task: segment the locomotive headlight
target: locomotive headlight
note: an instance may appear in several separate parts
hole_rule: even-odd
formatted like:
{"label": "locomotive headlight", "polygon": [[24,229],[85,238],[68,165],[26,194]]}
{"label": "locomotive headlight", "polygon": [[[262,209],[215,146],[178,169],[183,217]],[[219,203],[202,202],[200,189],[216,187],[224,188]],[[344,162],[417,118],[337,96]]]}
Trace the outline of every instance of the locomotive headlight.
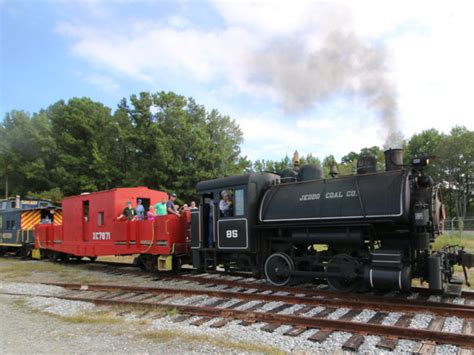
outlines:
{"label": "locomotive headlight", "polygon": [[414,224],[417,226],[424,226],[428,224],[429,220],[429,210],[426,208],[416,208],[414,212]]}
{"label": "locomotive headlight", "polygon": [[418,220],[423,220],[424,218],[424,213],[422,212],[416,212],[414,218],[415,216],[415,220],[420,221]]}
{"label": "locomotive headlight", "polygon": [[414,157],[416,158],[412,158],[411,163],[412,166],[415,167],[422,167],[426,166],[430,164],[430,157],[424,157],[418,158],[420,157]]}

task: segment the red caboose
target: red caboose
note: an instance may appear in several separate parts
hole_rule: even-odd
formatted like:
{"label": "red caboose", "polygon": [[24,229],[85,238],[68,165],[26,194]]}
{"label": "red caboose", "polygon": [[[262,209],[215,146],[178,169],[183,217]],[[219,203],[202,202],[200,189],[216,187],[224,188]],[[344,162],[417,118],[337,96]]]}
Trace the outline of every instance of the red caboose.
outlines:
{"label": "red caboose", "polygon": [[35,230],[35,247],[42,250],[42,255],[46,255],[53,260],[87,257],[94,259],[98,256],[139,254],[138,263],[143,267],[149,270],[170,270],[179,266],[182,260],[189,255],[188,224],[186,213],[180,216],[172,215],[158,216],[151,220],[142,220],[126,221],[117,219],[130,200],[134,208],[140,198],[146,210],[153,204],[169,199],[166,193],[142,187],[120,188],[65,198],[62,202],[63,218],[63,225],[36,225]]}

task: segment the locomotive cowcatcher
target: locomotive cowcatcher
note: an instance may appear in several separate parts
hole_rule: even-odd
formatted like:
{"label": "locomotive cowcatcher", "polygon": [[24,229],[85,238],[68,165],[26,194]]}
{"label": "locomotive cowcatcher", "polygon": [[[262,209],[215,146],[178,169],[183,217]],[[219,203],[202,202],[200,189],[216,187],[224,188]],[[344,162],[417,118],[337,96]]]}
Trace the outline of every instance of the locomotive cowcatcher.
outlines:
{"label": "locomotive cowcatcher", "polygon": [[[313,165],[300,166],[296,160],[294,169],[287,168],[279,174],[261,173],[211,180],[198,183],[197,188],[200,198],[200,210],[191,213],[191,244],[194,267],[204,271],[214,269],[219,265],[232,269],[250,271],[256,277],[265,276],[271,284],[283,286],[297,280],[327,282],[331,288],[343,291],[375,289],[409,291],[413,278],[419,278],[434,290],[445,290],[448,283],[454,292],[459,291],[458,280],[453,279],[454,265],[459,264],[465,269],[474,266],[474,256],[457,247],[453,247],[433,252],[430,245],[442,231],[444,214],[439,185],[435,185],[431,177],[425,174],[424,168],[429,162],[428,158],[413,158],[410,165],[403,165],[403,150],[393,149],[385,152],[385,171],[378,171],[375,157],[367,156],[359,159],[356,175],[337,177],[334,169],[332,178],[324,178],[321,168]],[[232,195],[231,213],[223,213],[220,207],[224,195]]]}
{"label": "locomotive cowcatcher", "polygon": [[132,188],[121,188],[69,197],[62,200],[63,220],[63,225],[50,225],[40,224],[35,227],[35,257],[45,256],[54,261],[61,260],[78,259],[85,257],[95,260],[98,256],[139,254],[136,261],[141,267],[150,271],[177,269],[183,260],[189,255],[188,224],[186,212],[179,217],[175,215],[156,216],[153,221],[145,220],[126,221],[117,219],[126,205],[127,201],[131,201],[135,206],[140,198],[146,210],[153,203],[160,202],[164,199],[168,201],[168,195],[164,192],[152,190],[145,187],[134,187]]}

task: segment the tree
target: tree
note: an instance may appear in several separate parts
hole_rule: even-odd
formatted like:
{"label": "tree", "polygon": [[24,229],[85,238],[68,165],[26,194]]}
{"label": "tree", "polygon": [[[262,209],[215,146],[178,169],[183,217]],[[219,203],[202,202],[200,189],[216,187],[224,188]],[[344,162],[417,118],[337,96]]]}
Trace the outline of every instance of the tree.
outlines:
{"label": "tree", "polygon": [[49,154],[54,147],[50,138],[50,129],[46,118],[42,113],[36,114],[31,119],[29,114],[23,111],[12,111],[5,116],[0,129],[0,171],[6,182],[5,187],[5,193],[12,195],[18,194],[23,195],[30,189],[49,189],[51,183],[49,173]]}
{"label": "tree", "polygon": [[436,182],[443,178],[441,175],[441,163],[436,157],[441,145],[446,138],[446,135],[440,133],[435,129],[429,129],[413,135],[407,143],[405,147],[405,164],[410,164],[410,159],[416,157],[431,157],[429,166],[425,168],[425,173],[433,177]]}
{"label": "tree", "polygon": [[243,173],[250,165],[249,161],[240,155],[240,145],[242,141],[242,131],[231,117],[221,115],[217,110],[206,111],[204,107],[198,104],[192,99],[169,92],[162,92],[155,94],[143,92],[138,96],[132,95],[129,102],[124,98],[113,116],[119,125],[118,154],[128,163],[117,166],[127,184],[141,184],[170,192],[175,191],[183,198],[196,198],[195,186],[199,181]]}
{"label": "tree", "polygon": [[62,100],[49,107],[46,113],[51,123],[51,134],[55,144],[55,150],[54,155],[55,165],[52,171],[52,178],[65,194],[78,194],[85,191],[94,191],[106,189],[116,185],[117,170],[113,162],[115,157],[116,141],[118,130],[116,125],[112,118],[110,109],[99,103],[87,98],[73,98],[66,103]]}
{"label": "tree", "polygon": [[456,126],[451,130],[450,134],[440,141],[436,149],[437,162],[441,179],[445,181],[447,186],[448,202],[448,209],[451,214],[455,214],[459,219],[465,219],[470,204],[473,198],[474,164],[474,131],[470,131],[463,127]]}

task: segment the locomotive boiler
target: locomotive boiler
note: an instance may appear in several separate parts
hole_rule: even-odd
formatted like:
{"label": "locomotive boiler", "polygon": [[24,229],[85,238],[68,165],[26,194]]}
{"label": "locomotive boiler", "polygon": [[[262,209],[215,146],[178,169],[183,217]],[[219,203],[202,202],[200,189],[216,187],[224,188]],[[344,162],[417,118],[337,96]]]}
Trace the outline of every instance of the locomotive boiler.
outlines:
{"label": "locomotive boiler", "polygon": [[[212,180],[199,183],[197,189],[201,196],[201,211],[193,216],[191,228],[194,267],[205,270],[222,264],[228,269],[233,268],[252,271],[255,276],[264,275],[271,284],[283,286],[297,280],[325,281],[335,290],[377,289],[409,291],[413,277],[428,282],[431,289],[444,290],[447,284],[453,281],[453,265],[459,264],[466,268],[474,266],[474,256],[456,247],[435,252],[431,251],[431,244],[442,231],[444,212],[439,187],[423,170],[429,162],[429,158],[414,158],[409,166],[403,165],[403,150],[392,149],[385,152],[385,171],[377,172],[375,158],[370,156],[359,158],[356,175],[324,178],[320,167],[308,165],[295,169],[286,169],[278,175],[266,173]],[[219,211],[219,200],[223,191],[234,196],[233,214],[222,215]]]}

